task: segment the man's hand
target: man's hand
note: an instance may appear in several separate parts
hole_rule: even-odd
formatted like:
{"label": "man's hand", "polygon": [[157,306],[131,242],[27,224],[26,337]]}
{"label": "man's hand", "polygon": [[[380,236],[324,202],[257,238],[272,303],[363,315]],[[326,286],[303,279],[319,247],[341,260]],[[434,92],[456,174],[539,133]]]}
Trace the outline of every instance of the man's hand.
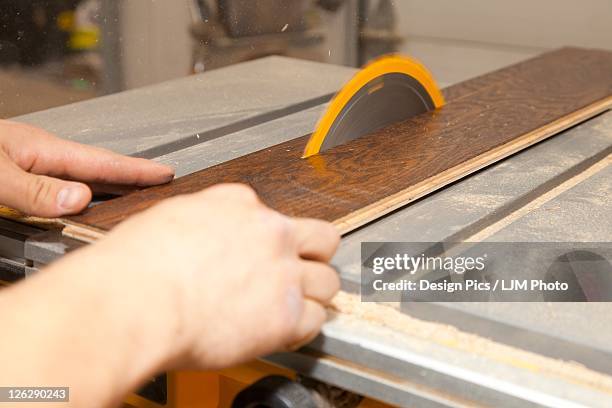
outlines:
{"label": "man's hand", "polygon": [[331,224],[311,219],[291,219],[267,208],[250,188],[237,184],[216,186],[199,193],[170,199],[122,224],[97,245],[90,248],[88,258],[81,259],[80,264],[103,262],[108,277],[137,273],[134,290],[146,290],[170,311],[170,321],[160,322],[160,329],[175,332],[170,349],[176,361],[206,369],[226,367],[275,351],[292,349],[308,342],[317,334],[326,317],[325,307],[339,289],[340,282],[335,270],[327,264],[339,244],[339,234]]}
{"label": "man's hand", "polygon": [[91,190],[85,183],[112,184],[146,186],[160,184],[172,180],[175,172],[169,167],[146,160],[126,157],[103,149],[84,145],[61,139],[37,128],[23,124],[0,120],[0,174],[2,178],[0,185],[0,203],[21,211],[27,214],[44,217],[58,217],[64,215],[78,213],[88,205],[92,196]]}

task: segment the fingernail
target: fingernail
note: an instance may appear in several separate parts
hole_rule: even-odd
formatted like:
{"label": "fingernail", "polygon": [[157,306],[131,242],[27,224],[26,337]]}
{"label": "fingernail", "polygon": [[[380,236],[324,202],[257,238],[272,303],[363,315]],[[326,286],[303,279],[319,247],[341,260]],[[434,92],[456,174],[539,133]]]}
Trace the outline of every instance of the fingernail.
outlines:
{"label": "fingernail", "polygon": [[82,188],[78,186],[68,186],[61,189],[57,195],[57,204],[61,209],[71,211],[76,210],[81,201],[82,197]]}
{"label": "fingernail", "polygon": [[175,176],[175,172],[174,169],[170,168],[168,169],[167,170],[166,181],[168,182],[173,180]]}
{"label": "fingernail", "polygon": [[161,182],[165,183],[169,182],[173,180],[175,176],[175,171],[172,167],[164,165],[158,164],[157,165],[159,170],[158,170]]}

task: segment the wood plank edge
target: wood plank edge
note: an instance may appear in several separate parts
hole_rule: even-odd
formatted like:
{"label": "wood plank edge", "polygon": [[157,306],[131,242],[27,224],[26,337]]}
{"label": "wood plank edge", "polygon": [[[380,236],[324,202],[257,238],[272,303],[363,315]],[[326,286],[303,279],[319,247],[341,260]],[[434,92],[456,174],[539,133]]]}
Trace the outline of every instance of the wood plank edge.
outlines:
{"label": "wood plank edge", "polygon": [[74,223],[64,220],[62,220],[64,227],[62,231],[62,235],[66,237],[80,241],[86,243],[93,243],[98,240],[105,236],[108,231],[85,225],[81,224]]}
{"label": "wood plank edge", "polygon": [[61,219],[53,218],[45,218],[30,216],[24,214],[18,211],[8,207],[0,205],[0,218],[18,222],[30,225],[44,229],[55,229],[62,228],[63,224]]}
{"label": "wood plank edge", "polygon": [[545,126],[538,128],[494,149],[475,157],[410,187],[386,197],[336,220],[332,222],[343,236],[360,227],[439,189],[466,176],[516,153],[530,146],[546,139],[612,108],[612,96],[609,96],[552,122]]}

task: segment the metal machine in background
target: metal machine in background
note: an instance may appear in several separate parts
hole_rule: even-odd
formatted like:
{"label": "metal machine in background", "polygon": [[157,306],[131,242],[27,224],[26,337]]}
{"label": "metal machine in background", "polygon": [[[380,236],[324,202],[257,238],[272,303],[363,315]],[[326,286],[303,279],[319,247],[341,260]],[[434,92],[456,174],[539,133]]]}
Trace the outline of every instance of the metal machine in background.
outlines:
{"label": "metal machine in background", "polygon": [[49,60],[63,57],[68,52],[67,43],[69,39],[69,32],[60,24],[61,16],[73,13],[79,0],[60,0],[51,2],[32,0],[0,0],[0,65],[7,65],[18,64],[29,67],[39,65]]}
{"label": "metal machine in background", "polygon": [[316,20],[316,12],[310,0],[246,0],[220,0],[214,5],[204,0],[191,0],[193,22],[190,31],[194,39],[193,56],[193,71],[198,72],[270,55],[282,55],[314,60],[323,60],[325,56],[322,46],[325,39],[325,34]]}
{"label": "metal machine in background", "polygon": [[269,55],[281,55],[310,60],[325,61],[329,50],[324,48],[326,31],[320,15],[322,11],[333,13],[344,12],[346,16],[344,37],[348,55],[344,60],[345,65],[360,66],[378,56],[394,52],[403,39],[396,32],[395,8],[391,0],[288,0],[220,0],[211,3],[205,0],[190,0],[193,23],[190,30],[194,39],[194,72],[198,72]]}
{"label": "metal machine in background", "polygon": [[386,54],[396,52],[403,39],[396,31],[397,21],[395,7],[392,0],[359,0],[358,13],[358,37],[356,40],[358,44],[358,64],[362,65],[374,58]]}
{"label": "metal machine in background", "polygon": [[[318,61],[328,61],[331,51],[327,45],[331,37],[337,37],[335,47],[341,46],[344,57],[334,62],[357,67],[377,56],[395,51],[403,39],[395,31],[395,8],[391,0],[185,0],[191,10],[191,24],[184,27],[193,37],[191,72],[200,72],[270,55],[279,55]],[[30,0],[26,1],[0,0],[0,65],[17,64],[29,67],[53,62],[54,80],[74,82],[74,86],[92,88],[102,94],[115,93],[125,88],[122,66],[127,50],[121,45],[122,31],[120,2],[116,0]],[[330,13],[344,15],[333,20],[342,22],[338,27],[330,28]],[[185,66],[184,75],[190,74],[189,66]],[[179,3],[175,7],[185,7],[185,3]]]}
{"label": "metal machine in background", "polygon": [[80,53],[94,51],[98,48],[100,31],[96,20],[100,15],[99,11],[100,5],[99,0],[54,0],[50,1],[36,0],[19,1],[7,0],[0,0],[0,66],[18,64],[24,67],[32,67],[76,56]]}

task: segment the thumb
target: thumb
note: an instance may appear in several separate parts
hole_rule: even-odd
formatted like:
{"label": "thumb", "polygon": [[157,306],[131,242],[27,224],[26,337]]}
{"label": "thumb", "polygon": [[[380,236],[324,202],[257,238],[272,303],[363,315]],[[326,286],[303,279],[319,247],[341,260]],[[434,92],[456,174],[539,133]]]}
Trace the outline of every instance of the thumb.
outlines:
{"label": "thumb", "polygon": [[85,208],[91,200],[92,196],[91,190],[84,184],[76,182],[71,182],[45,176],[31,174],[26,172],[20,172],[18,177],[22,180],[16,180],[22,187],[15,190],[17,191],[21,190],[20,197],[14,197],[9,201],[14,201],[13,207],[32,216],[47,217],[52,218],[70,214],[74,214],[79,212]]}

